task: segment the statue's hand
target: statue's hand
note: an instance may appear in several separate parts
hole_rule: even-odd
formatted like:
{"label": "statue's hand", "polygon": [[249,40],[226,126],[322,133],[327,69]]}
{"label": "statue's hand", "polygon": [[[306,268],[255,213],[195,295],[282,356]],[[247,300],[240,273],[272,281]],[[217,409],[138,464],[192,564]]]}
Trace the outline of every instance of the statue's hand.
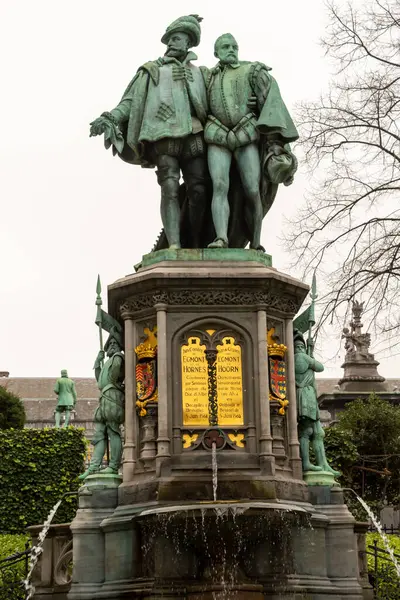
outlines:
{"label": "statue's hand", "polygon": [[100,350],[97,356],[96,361],[96,362],[100,362],[104,360],[105,354],[106,353],[102,350]]}
{"label": "statue's hand", "polygon": [[100,116],[100,117],[96,119],[92,122],[90,124],[90,137],[100,135],[104,133],[109,125],[109,121],[106,116],[105,118],[104,116]]}

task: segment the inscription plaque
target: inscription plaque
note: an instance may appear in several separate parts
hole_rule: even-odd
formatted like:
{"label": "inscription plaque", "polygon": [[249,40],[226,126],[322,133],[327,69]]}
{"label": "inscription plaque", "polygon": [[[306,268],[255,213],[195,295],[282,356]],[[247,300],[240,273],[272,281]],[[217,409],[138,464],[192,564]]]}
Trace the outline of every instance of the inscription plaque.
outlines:
{"label": "inscription plaque", "polygon": [[[182,397],[183,417],[183,426],[208,426],[211,422],[215,425],[228,425],[233,426],[244,425],[243,396],[242,350],[240,345],[236,344],[234,336],[225,336],[220,344],[214,347],[217,352],[214,366],[216,382],[216,387],[209,385],[210,372],[208,366],[206,355],[206,346],[201,344],[200,338],[192,335],[181,348]],[[215,403],[217,407],[217,414],[218,422],[215,424]],[[211,421],[210,410],[213,406],[213,418]],[[215,331],[209,334],[212,341]]]}
{"label": "inscription plaque", "polygon": [[200,344],[200,338],[196,337],[188,337],[188,344],[182,345],[181,350],[182,388],[183,418],[183,424],[197,426],[208,425],[209,421],[208,400],[208,385],[207,362],[205,354],[205,346]]}
{"label": "inscription plaque", "polygon": [[218,422],[219,425],[244,425],[243,406],[242,358],[240,345],[235,345],[235,341],[233,337],[224,337],[221,345],[217,345],[217,359],[216,363],[217,375],[217,388]]}

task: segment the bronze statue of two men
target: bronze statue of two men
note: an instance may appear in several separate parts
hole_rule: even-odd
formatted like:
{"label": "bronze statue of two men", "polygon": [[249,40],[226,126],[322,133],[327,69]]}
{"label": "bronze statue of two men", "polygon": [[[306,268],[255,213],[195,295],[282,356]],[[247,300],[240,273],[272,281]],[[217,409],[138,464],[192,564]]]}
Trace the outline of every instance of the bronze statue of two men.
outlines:
{"label": "bronze statue of two men", "polygon": [[[262,221],[273,202],[280,182],[288,186],[292,181],[298,164],[288,145],[299,136],[268,67],[262,63],[238,61],[238,43],[231,34],[223,34],[216,40],[214,49],[218,64],[212,69],[194,66],[193,62],[197,57],[190,49],[200,44],[200,19],[196,14],[178,18],[167,29],[161,40],[167,47],[165,55],[141,66],[127,88],[117,108],[103,114],[91,124],[91,136],[104,134],[105,145],[126,162],[156,169],[158,182],[161,188],[161,214],[164,231],[155,248],[204,248],[245,247],[249,241],[251,249],[263,250],[260,242]],[[181,173],[185,184],[180,185]]]}

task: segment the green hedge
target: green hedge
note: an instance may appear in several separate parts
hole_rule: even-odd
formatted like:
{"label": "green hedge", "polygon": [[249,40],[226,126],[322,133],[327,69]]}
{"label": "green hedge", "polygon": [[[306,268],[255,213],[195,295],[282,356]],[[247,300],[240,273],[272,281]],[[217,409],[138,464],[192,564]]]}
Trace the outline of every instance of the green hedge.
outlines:
{"label": "green hedge", "polygon": [[23,429],[26,419],[25,409],[22,401],[19,397],[0,384],[0,429]]}
{"label": "green hedge", "polygon": [[[70,427],[64,429],[47,429],[0,430],[0,533],[24,533],[26,526],[43,523],[54,504],[67,492],[74,491],[79,487],[78,476],[84,469],[84,459],[86,444],[82,429]],[[78,502],[74,495],[64,499],[54,519],[54,523],[70,522],[74,517]]]}
{"label": "green hedge", "polygon": [[[368,571],[371,577],[377,579],[376,584],[377,597],[381,600],[400,600],[400,581],[390,557],[386,555],[388,560],[380,557],[378,552],[377,570],[375,573],[375,560],[373,554],[368,554]],[[367,552],[375,552],[368,546],[373,546],[375,539],[380,549],[386,549],[382,540],[378,533],[369,533],[366,540]],[[396,535],[387,535],[391,547],[396,555],[400,555],[400,537]],[[400,557],[396,560],[400,563]]]}
{"label": "green hedge", "polygon": [[2,560],[14,554],[24,551],[26,542],[29,541],[29,536],[23,535],[0,535],[0,600],[24,600],[25,594],[22,586],[17,584],[25,578],[25,562],[23,561],[8,567],[3,563],[1,563]]}

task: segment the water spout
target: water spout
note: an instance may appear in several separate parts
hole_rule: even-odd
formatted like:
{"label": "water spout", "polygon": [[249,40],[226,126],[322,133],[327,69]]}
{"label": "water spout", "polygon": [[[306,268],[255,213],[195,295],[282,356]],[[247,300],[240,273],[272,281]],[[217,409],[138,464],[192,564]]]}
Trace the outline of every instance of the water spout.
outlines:
{"label": "water spout", "polygon": [[387,537],[383,530],[382,526],[378,519],[366,502],[362,498],[358,496],[356,492],[350,488],[343,488],[347,491],[353,492],[364,509],[367,513],[374,525],[379,534],[396,570],[397,574],[400,579],[400,564],[396,559]]}
{"label": "water spout", "polygon": [[71,495],[77,495],[77,492],[66,492],[51,510],[48,516],[38,537],[39,542],[31,548],[29,564],[29,570],[26,578],[23,582],[26,593],[26,600],[30,600],[33,596],[35,592],[35,588],[31,582],[31,578],[35,567],[43,550],[43,545],[51,524],[56,513],[64,498]]}
{"label": "water spout", "polygon": [[216,443],[214,440],[212,443],[212,476],[213,494],[213,498],[214,502],[217,501],[218,474],[217,455],[216,451],[217,449]]}

